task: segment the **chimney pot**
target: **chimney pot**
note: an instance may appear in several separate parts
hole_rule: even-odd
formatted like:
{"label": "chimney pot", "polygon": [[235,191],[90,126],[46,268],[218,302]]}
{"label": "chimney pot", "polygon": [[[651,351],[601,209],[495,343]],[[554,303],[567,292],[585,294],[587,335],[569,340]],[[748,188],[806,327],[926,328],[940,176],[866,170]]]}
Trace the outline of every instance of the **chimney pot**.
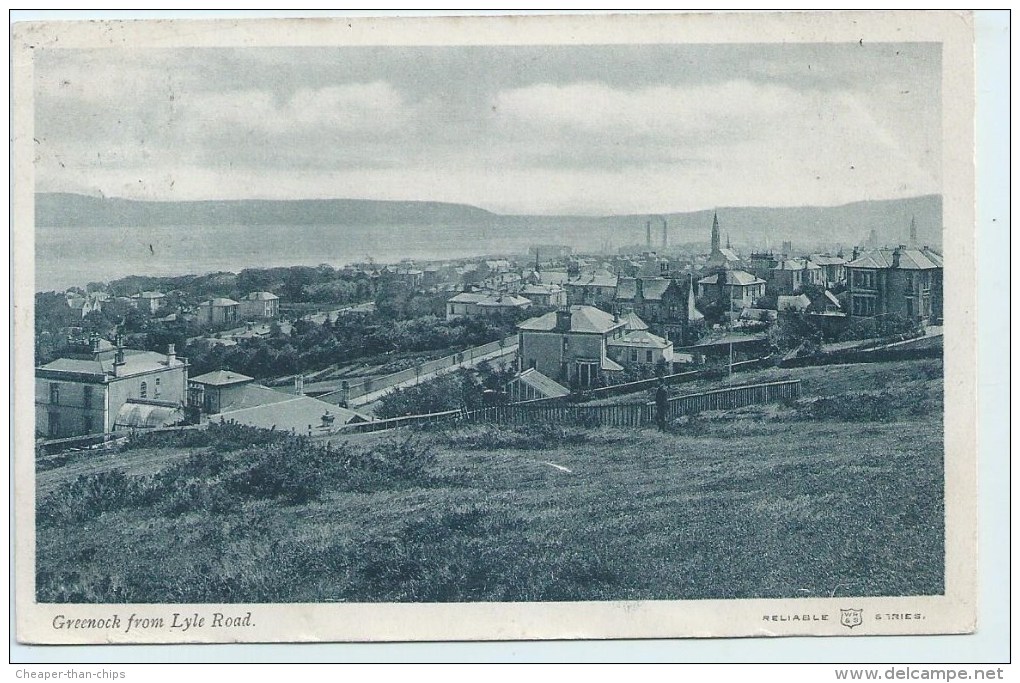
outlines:
{"label": "chimney pot", "polygon": [[571,313],[569,309],[561,309],[556,311],[556,329],[559,331],[569,331],[571,327]]}

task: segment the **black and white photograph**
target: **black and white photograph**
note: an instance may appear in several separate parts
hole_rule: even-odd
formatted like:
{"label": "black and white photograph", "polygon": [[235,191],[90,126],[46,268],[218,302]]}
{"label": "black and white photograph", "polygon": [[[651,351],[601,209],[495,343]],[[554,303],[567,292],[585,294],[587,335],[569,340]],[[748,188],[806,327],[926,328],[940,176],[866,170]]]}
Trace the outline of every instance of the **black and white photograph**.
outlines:
{"label": "black and white photograph", "polygon": [[949,13],[823,14],[812,17],[673,16],[164,22],[29,23],[14,32],[15,280],[18,391],[17,472],[19,639],[38,643],[508,639],[953,633],[974,629],[974,290],[971,33]]}

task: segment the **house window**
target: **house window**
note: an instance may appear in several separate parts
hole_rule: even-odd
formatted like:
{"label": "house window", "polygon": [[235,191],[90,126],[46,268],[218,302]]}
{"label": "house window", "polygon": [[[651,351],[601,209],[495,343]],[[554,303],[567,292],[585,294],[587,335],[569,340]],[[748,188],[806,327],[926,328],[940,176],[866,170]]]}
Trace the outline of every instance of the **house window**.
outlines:
{"label": "house window", "polygon": [[54,410],[48,413],[49,431],[49,436],[60,436],[60,413]]}
{"label": "house window", "polygon": [[161,388],[160,384],[161,382],[160,378],[155,378],[154,383],[154,397],[157,398],[159,397],[161,392]]}
{"label": "house window", "polygon": [[562,349],[565,353],[568,350],[569,346],[569,337],[565,336],[564,335],[562,342]]}
{"label": "house window", "polygon": [[140,386],[140,398],[144,399],[147,398],[147,383],[143,381]]}
{"label": "house window", "polygon": [[653,352],[650,350],[646,350],[646,361],[647,363],[651,363],[653,359]]}
{"label": "house window", "polygon": [[51,383],[49,388],[50,396],[50,404],[59,404],[59,399],[60,389],[59,384],[55,383]]}
{"label": "house window", "polygon": [[632,363],[633,362],[637,362],[638,358],[638,353],[637,349],[631,349],[631,353],[630,354]]}
{"label": "house window", "polygon": [[875,314],[875,307],[876,301],[874,297],[862,296],[862,297],[853,297],[852,311],[853,315],[860,316],[870,316]]}
{"label": "house window", "polygon": [[93,392],[93,387],[89,386],[85,386],[83,390],[83,407],[86,409],[90,409],[92,406]]}
{"label": "house window", "polygon": [[91,414],[86,414],[84,417],[84,422],[85,434],[93,434],[93,418]]}
{"label": "house window", "polygon": [[859,287],[864,288],[873,289],[875,286],[875,273],[872,271],[858,271],[854,273],[854,284]]}

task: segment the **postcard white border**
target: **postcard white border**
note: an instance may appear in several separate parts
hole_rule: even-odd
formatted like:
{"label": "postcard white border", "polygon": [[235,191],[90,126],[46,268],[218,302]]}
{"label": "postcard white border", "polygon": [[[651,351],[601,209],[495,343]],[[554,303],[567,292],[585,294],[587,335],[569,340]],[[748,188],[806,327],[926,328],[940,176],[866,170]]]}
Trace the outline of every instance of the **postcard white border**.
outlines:
{"label": "postcard white border", "polygon": [[[118,634],[54,633],[49,623],[58,611],[83,616],[108,614],[115,606],[37,605],[34,601],[34,533],[17,533],[17,631],[19,641],[57,643],[136,642],[267,642],[401,640],[501,640],[799,635],[861,635],[970,632],[975,626],[975,315],[973,123],[973,31],[969,14],[857,13],[847,14],[587,16],[431,19],[343,19],[349,30],[338,35],[332,22],[294,20],[69,24],[60,33],[60,47],[131,43],[174,46],[335,44],[339,37],[346,44],[566,44],[688,42],[942,41],[943,45],[943,111],[944,133],[943,185],[946,265],[946,337],[946,595],[933,597],[853,599],[854,605],[882,611],[921,610],[930,617],[921,622],[894,622],[899,628],[883,632],[872,625],[849,634],[836,621],[820,628],[762,626],[761,615],[777,611],[838,611],[848,600],[721,601],[566,603],[303,605],[251,606],[257,626],[247,630],[181,638],[161,636],[137,641]],[[32,225],[31,111],[31,53],[54,44],[46,26],[22,24],[14,32],[15,275],[15,330],[32,330],[33,260],[31,236],[17,231],[19,225]],[[15,407],[15,520],[18,530],[34,529],[34,497],[32,443],[32,343],[16,332],[14,353]],[[117,611],[167,615],[168,611],[212,611],[213,605],[171,606],[116,606]]]}

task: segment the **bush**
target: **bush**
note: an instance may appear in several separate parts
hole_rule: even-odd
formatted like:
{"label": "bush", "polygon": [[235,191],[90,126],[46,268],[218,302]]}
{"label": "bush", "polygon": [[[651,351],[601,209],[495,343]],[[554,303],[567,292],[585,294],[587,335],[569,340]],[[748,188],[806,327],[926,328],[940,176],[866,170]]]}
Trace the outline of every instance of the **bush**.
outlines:
{"label": "bush", "polygon": [[121,469],[107,472],[80,476],[75,480],[62,485],[37,503],[37,522],[43,525],[76,524],[87,521],[107,512],[112,512],[137,505],[143,501],[143,490],[136,477],[128,477]]}
{"label": "bush", "polygon": [[845,421],[862,422],[887,421],[895,418],[899,412],[895,405],[897,397],[890,392],[882,392],[877,394],[860,392],[828,397],[824,397],[803,403],[803,415],[811,419],[833,419]]}

